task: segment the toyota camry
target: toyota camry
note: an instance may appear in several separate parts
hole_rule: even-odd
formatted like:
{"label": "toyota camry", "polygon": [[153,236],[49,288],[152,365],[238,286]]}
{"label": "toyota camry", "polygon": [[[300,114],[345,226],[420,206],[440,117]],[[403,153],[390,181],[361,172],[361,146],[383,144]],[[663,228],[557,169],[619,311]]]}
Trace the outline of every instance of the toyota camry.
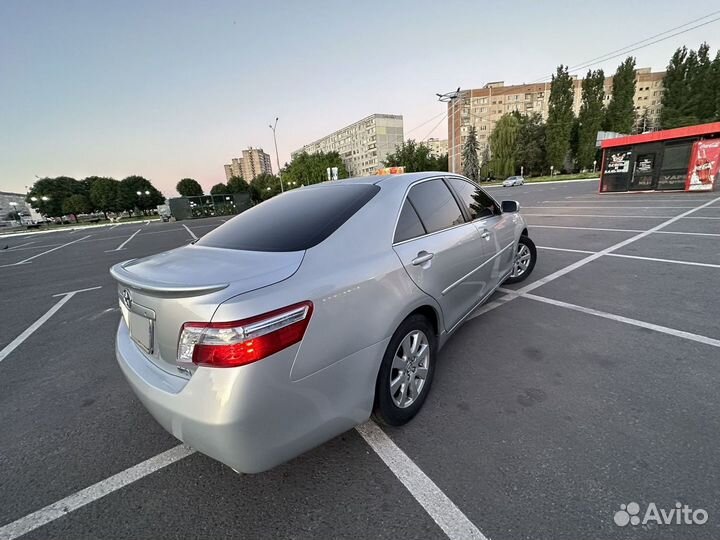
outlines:
{"label": "toyota camry", "polygon": [[387,425],[403,425],[416,415],[430,392],[440,348],[465,319],[503,283],[523,281],[533,270],[537,255],[516,201],[497,202],[469,179],[452,174],[427,172],[348,179],[294,189],[251,208],[187,246],[115,265],[110,272],[117,281],[122,316],[115,341],[117,360],[132,389],[154,418],[168,431],[191,447],[243,473],[263,472],[373,417]]}

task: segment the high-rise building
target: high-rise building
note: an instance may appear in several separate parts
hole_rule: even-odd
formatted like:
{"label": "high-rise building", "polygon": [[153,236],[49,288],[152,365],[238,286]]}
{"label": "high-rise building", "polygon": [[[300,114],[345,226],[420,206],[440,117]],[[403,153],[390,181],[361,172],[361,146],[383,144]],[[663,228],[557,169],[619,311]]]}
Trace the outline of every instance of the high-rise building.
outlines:
{"label": "high-rise building", "polygon": [[444,155],[448,153],[448,139],[430,138],[422,142],[425,146],[429,147],[432,155],[438,157]]}
{"label": "high-rise building", "polygon": [[363,119],[322,138],[310,143],[291,153],[293,158],[302,152],[311,153],[337,151],[351,176],[361,176],[374,174],[382,166],[387,155],[395,151],[396,146],[403,142],[403,119],[402,115],[374,114]]}
{"label": "high-rise building", "polygon": [[[484,87],[477,89],[461,90],[458,98],[448,104],[449,168],[455,172],[462,172],[461,154],[463,144],[471,126],[475,127],[480,148],[481,155],[489,144],[489,138],[497,122],[504,114],[516,111],[522,114],[540,113],[543,120],[547,120],[549,108],[550,82],[506,86],[503,81],[489,82]],[[638,127],[639,131],[652,130],[658,126],[663,85],[664,72],[652,72],[650,68],[638,68],[636,72],[636,89],[634,99],[638,120],[647,112],[647,125]],[[582,100],[582,80],[573,75],[573,109],[576,116],[579,112]],[[612,97],[612,87],[613,77],[606,77],[604,86],[606,106]]]}
{"label": "high-rise building", "polygon": [[232,158],[231,163],[224,165],[225,173],[227,181],[234,176],[239,176],[248,182],[250,182],[260,175],[265,173],[272,174],[271,157],[260,148],[250,148],[242,151],[242,157]]}

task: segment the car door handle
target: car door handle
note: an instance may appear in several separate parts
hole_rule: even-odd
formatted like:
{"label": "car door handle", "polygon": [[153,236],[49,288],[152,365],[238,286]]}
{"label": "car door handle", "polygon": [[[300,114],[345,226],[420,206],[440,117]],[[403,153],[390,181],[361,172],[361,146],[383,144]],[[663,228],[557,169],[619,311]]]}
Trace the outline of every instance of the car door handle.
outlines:
{"label": "car door handle", "polygon": [[430,253],[425,251],[420,251],[417,255],[415,259],[412,260],[412,264],[416,266],[421,265],[429,261],[434,257],[434,253]]}
{"label": "car door handle", "polygon": [[490,232],[486,230],[481,234],[481,238],[488,240],[490,237]]}

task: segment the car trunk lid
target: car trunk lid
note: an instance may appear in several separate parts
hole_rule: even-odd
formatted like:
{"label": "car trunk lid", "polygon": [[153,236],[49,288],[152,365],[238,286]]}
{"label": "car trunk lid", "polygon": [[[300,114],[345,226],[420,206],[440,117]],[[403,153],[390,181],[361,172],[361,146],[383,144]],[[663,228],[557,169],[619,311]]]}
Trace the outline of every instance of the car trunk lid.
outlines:
{"label": "car trunk lid", "polygon": [[145,258],[130,260],[111,267],[111,274],[118,282],[119,303],[133,339],[145,356],[159,367],[174,374],[188,374],[187,366],[176,363],[178,340],[184,322],[209,322],[220,303],[232,297],[274,284],[293,275],[301,264],[305,252],[268,252],[246,251],[190,245]]}

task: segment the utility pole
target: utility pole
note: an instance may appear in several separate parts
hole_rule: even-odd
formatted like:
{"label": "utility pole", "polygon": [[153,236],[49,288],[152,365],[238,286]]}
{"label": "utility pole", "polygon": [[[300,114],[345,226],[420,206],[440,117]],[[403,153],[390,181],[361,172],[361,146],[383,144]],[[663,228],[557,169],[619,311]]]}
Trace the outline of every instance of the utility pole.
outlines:
{"label": "utility pole", "polygon": [[276,136],[276,128],[279,118],[280,117],[276,117],[274,125],[268,125],[273,132],[274,146],[275,147],[276,159],[278,170],[278,177],[280,182],[281,190],[281,194],[284,190],[281,173],[280,166],[278,150]]}
{"label": "utility pole", "polygon": [[450,166],[451,172],[455,172],[455,154],[456,156],[455,147],[455,102],[458,98],[460,94],[460,87],[458,87],[456,91],[449,92],[444,94],[437,94],[439,102],[448,103],[451,113],[451,147]]}

